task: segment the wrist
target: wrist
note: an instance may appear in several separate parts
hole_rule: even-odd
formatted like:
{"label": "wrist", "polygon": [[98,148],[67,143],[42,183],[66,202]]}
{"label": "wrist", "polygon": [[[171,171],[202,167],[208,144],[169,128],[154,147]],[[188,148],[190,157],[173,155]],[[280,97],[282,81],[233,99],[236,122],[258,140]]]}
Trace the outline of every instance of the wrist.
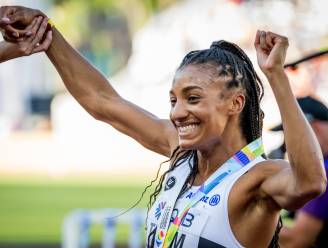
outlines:
{"label": "wrist", "polygon": [[268,75],[266,75],[267,78],[273,92],[276,97],[279,95],[281,96],[292,95],[293,95],[293,93],[290,85],[289,80],[287,75],[283,69],[279,70],[274,71]]}
{"label": "wrist", "polygon": [[274,80],[276,78],[287,77],[287,76],[283,67],[281,66],[275,66],[277,67],[272,67],[269,69],[263,70],[263,72],[268,80],[271,81],[269,80]]}

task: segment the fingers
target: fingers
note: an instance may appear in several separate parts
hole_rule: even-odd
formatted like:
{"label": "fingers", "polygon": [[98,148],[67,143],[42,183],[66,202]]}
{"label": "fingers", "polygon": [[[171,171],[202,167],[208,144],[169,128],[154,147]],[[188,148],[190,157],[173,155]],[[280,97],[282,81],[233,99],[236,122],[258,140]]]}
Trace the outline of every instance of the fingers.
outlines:
{"label": "fingers", "polygon": [[256,36],[255,39],[254,45],[256,49],[257,50],[261,50],[267,52],[271,51],[270,50],[270,46],[271,42],[268,43],[268,42],[270,39],[270,38],[265,31],[257,30]]}
{"label": "fingers", "polygon": [[12,42],[18,42],[22,41],[27,37],[33,33],[26,34],[31,30],[32,26],[36,24],[36,20],[33,20],[32,22],[26,29],[22,30],[16,29],[14,28],[10,25],[6,25],[0,29],[4,39],[7,41]]}
{"label": "fingers", "polygon": [[268,32],[266,34],[266,41],[265,41],[268,46],[270,49],[271,50],[274,45],[273,40],[273,36],[272,34],[274,33]]}
{"label": "fingers", "polygon": [[260,43],[260,32],[262,31],[258,30],[257,30],[255,39],[254,44],[255,48],[257,49],[259,47]]}
{"label": "fingers", "polygon": [[11,33],[7,31],[3,30],[1,30],[4,40],[10,42],[17,42],[17,38],[13,37]]}
{"label": "fingers", "polygon": [[[43,19],[44,18],[40,16],[38,17],[33,19],[33,20],[30,25],[29,25],[23,30],[19,30],[14,28],[10,25],[7,25],[5,29],[6,35],[9,40],[13,42],[18,42],[23,40],[27,37],[34,37],[38,30],[41,23]],[[32,40],[33,39],[29,40],[32,41]]]}
{"label": "fingers", "polygon": [[9,24],[10,24],[10,19],[7,17],[2,17],[0,20],[0,26],[3,27]]}
{"label": "fingers", "polygon": [[[25,48],[25,53],[29,55],[30,54],[37,52],[42,51],[46,48],[48,48],[51,42],[52,38],[52,33],[48,34],[50,33],[48,31],[46,39],[42,42],[42,40],[47,29],[48,19],[46,18],[45,17],[40,25],[40,20],[42,20],[42,16],[40,19],[39,17],[36,23],[32,28],[31,32],[36,34],[26,39],[26,42],[28,42],[28,45],[26,49]],[[47,36],[49,35],[50,37]]]}
{"label": "fingers", "polygon": [[[36,35],[33,37],[32,35],[31,38],[33,38],[32,43],[31,41],[31,46],[35,46],[42,41],[42,37],[43,38],[47,28],[48,22],[48,18],[44,18],[41,24],[42,25],[34,25],[37,27],[33,27],[33,29],[38,28]],[[34,30],[31,31],[34,33]],[[36,23],[39,24],[39,23],[40,22]],[[42,21],[42,18],[41,19]]]}
{"label": "fingers", "polygon": [[[41,19],[35,18],[34,18],[32,22],[24,29],[23,30],[12,27],[12,25],[6,25],[4,28],[6,31],[8,33],[15,38],[17,38],[24,37],[25,35],[29,36],[33,34],[33,32],[31,32],[33,28],[38,21],[41,22],[42,18],[40,16],[39,18]],[[35,34],[36,30],[34,33]]]}
{"label": "fingers", "polygon": [[20,30],[14,28],[9,24],[7,25],[6,26],[5,24],[4,29],[14,37],[18,38],[20,35]]}
{"label": "fingers", "polygon": [[42,25],[41,24],[43,20],[42,16],[34,19],[35,21],[35,23],[34,24],[30,26],[29,31],[27,33],[29,37],[28,39],[31,43],[37,34],[38,32],[38,31],[41,27]]}
{"label": "fingers", "polygon": [[38,47],[37,45],[32,51],[32,53],[35,53],[43,51],[47,51],[51,43],[52,39],[52,32],[51,30],[47,32],[47,34],[46,38],[41,45],[40,43]]}
{"label": "fingers", "polygon": [[267,35],[268,36],[266,32],[265,31],[261,31],[260,36],[260,47],[262,50],[269,51],[271,50],[267,42],[266,43],[267,39]]}
{"label": "fingers", "polygon": [[267,32],[267,34],[272,43],[272,47],[273,46],[278,43],[282,43],[284,45],[288,46],[288,38],[284,36],[280,35],[276,33],[271,32]]}
{"label": "fingers", "polygon": [[256,49],[260,49],[266,52],[270,52],[272,48],[273,48],[275,44],[280,43],[286,46],[288,46],[288,39],[285,37],[272,32],[269,32],[257,30],[254,45]]}
{"label": "fingers", "polygon": [[15,14],[13,9],[8,8],[8,10],[4,16],[0,18],[0,23],[2,26],[9,25],[10,25],[20,20],[21,18],[22,17],[18,14],[16,12]]}
{"label": "fingers", "polygon": [[10,6],[4,6],[0,7],[0,26],[4,26],[8,24],[11,24],[12,23],[10,19],[9,20],[9,16],[10,16],[15,12],[15,8]]}
{"label": "fingers", "polygon": [[[40,11],[19,6],[13,7],[15,6],[9,6],[7,7],[2,7],[0,10],[0,26],[14,38],[18,38],[22,36],[25,36],[27,27],[31,24],[34,19],[39,16],[44,17],[46,16]],[[19,26],[15,25],[19,23]]]}
{"label": "fingers", "polygon": [[26,36],[33,36],[36,34],[32,32],[35,30],[33,29],[35,25],[41,24],[40,23],[42,19],[43,18],[37,17],[39,18],[34,18],[31,24],[27,26],[24,30]]}

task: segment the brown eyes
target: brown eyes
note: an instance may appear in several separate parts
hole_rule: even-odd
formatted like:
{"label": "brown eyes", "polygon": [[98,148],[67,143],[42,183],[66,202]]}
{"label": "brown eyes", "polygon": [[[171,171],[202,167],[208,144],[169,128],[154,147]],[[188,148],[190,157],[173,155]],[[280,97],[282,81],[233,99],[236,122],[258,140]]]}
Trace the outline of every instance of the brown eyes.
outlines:
{"label": "brown eyes", "polygon": [[[186,100],[188,102],[186,103],[192,104],[196,104],[200,101],[201,97],[197,96],[188,96]],[[177,101],[177,98],[173,97],[171,97],[170,100],[171,107],[174,107]]]}
{"label": "brown eyes", "polygon": [[188,98],[188,102],[192,104],[195,104],[199,102],[200,98],[199,96],[189,96]]}
{"label": "brown eyes", "polygon": [[176,98],[172,98],[171,96],[170,101],[171,107],[174,107],[176,103],[177,99]]}

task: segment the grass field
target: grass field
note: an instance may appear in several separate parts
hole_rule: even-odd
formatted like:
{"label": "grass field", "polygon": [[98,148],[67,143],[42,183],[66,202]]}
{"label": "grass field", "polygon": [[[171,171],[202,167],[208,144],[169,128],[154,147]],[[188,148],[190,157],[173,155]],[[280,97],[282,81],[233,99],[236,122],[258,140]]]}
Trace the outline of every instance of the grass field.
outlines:
{"label": "grass field", "polygon": [[[148,181],[143,183],[139,182],[133,183],[134,180],[124,180],[124,182],[109,180],[103,180],[99,181],[95,180],[88,181],[82,180],[68,180],[54,181],[45,179],[29,180],[21,178],[20,179],[0,180],[0,243],[31,243],[35,244],[42,243],[44,244],[59,243],[61,238],[61,228],[64,216],[73,210],[79,208],[93,209],[102,208],[127,208],[135,203],[141,194]],[[123,226],[118,229],[118,243],[124,244],[127,236],[127,228]],[[101,233],[101,227],[94,226],[91,230],[92,241],[96,242],[100,239]],[[143,199],[141,203],[138,207],[145,207],[149,197],[149,192]]]}
{"label": "grass field", "polygon": [[[0,242],[0,247],[8,247],[1,244],[59,244],[61,240],[61,228],[64,217],[73,210],[79,208],[91,209],[106,208],[128,208],[136,202],[149,181],[149,178],[143,182],[138,177],[137,181],[133,178],[122,181],[118,178],[107,180],[75,180],[67,179],[58,181],[58,180],[22,178],[6,179],[0,177]],[[128,233],[127,226],[119,226],[117,232],[117,243],[122,245],[126,244]],[[101,237],[102,227],[95,225],[91,228],[91,243],[99,243]],[[153,189],[151,188],[137,207],[145,207],[151,193]],[[285,219],[284,224],[291,225],[290,221]]]}

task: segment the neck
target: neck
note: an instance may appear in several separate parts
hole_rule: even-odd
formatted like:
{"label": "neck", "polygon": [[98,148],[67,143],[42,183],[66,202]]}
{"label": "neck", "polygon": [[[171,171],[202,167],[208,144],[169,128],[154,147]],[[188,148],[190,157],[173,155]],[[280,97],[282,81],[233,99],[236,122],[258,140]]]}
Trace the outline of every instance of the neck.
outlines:
{"label": "neck", "polygon": [[195,185],[200,185],[205,181],[220,167],[231,157],[238,151],[242,149],[243,147],[247,145],[247,142],[240,131],[236,131],[235,129],[232,134],[227,135],[223,135],[220,141],[216,144],[211,146],[210,149],[202,149],[197,151],[198,159],[198,173],[195,180]]}

